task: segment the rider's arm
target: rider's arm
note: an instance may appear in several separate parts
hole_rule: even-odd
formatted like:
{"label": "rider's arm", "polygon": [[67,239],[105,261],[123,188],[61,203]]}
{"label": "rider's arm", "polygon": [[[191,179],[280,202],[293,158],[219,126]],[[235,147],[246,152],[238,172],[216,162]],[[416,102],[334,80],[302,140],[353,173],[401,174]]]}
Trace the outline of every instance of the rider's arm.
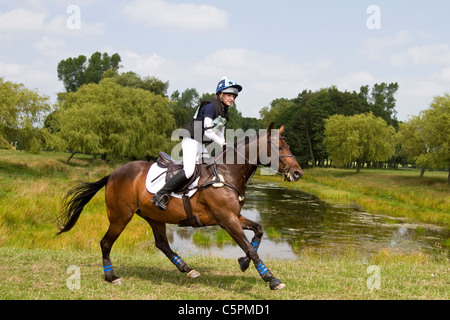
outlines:
{"label": "rider's arm", "polygon": [[219,144],[220,145],[224,145],[225,141],[223,134],[223,130],[220,131],[219,135],[214,132],[211,127],[212,127],[213,120],[209,117],[205,117],[204,120],[204,127],[210,129],[206,129],[204,133],[206,137]]}
{"label": "rider's arm", "polygon": [[224,145],[225,141],[224,137],[223,130],[217,134],[212,130],[213,124],[213,120],[215,113],[214,106],[210,103],[209,103],[204,106],[203,113],[203,124],[205,129],[204,134],[206,137],[219,144],[220,145]]}

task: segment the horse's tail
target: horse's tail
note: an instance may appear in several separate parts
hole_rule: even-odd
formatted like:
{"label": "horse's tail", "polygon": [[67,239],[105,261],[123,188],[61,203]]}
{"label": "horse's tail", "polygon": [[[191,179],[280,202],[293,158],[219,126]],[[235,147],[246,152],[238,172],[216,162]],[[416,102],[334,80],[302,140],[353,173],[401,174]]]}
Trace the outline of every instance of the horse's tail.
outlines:
{"label": "horse's tail", "polygon": [[69,191],[64,198],[64,203],[62,213],[58,220],[59,227],[58,225],[59,231],[58,235],[64,232],[70,231],[76,223],[82,211],[85,206],[93,197],[98,191],[106,185],[110,177],[110,174],[98,181],[92,183],[82,182]]}

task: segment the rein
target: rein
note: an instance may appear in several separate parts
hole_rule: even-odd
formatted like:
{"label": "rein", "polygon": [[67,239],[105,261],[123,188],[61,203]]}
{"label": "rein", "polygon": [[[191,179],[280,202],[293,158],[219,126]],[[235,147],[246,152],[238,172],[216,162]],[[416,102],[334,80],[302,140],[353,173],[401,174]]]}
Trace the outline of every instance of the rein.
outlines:
{"label": "rein", "polygon": [[[296,159],[297,158],[293,155],[279,155],[277,151],[275,157],[279,159],[283,165],[284,169],[284,170],[283,174],[277,171],[274,172],[272,168],[271,167],[267,167],[260,164],[256,164],[256,166],[260,168],[264,168],[267,170],[271,171],[276,174],[285,176],[284,177],[284,181],[286,181],[289,176],[289,172],[293,165]],[[237,149],[235,146],[234,149],[237,155],[241,156],[246,162],[247,163],[251,162],[250,161],[246,156],[241,154]],[[268,140],[270,142],[270,146],[272,153],[274,150],[271,141],[279,139],[284,139],[283,135],[279,137]],[[293,158],[293,160],[289,166],[287,166],[287,164],[284,159],[285,158]],[[223,156],[223,154],[229,149],[226,149],[223,153],[216,158],[217,159],[218,159]],[[254,173],[253,173],[251,177],[253,177]]]}
{"label": "rein", "polygon": [[[221,154],[216,157],[211,165],[216,180],[210,181],[199,187],[200,188],[208,187],[208,186],[216,184],[221,184],[222,186],[226,186],[236,191],[239,195],[240,202],[245,198],[243,193],[255,174],[256,170],[253,171],[249,178],[244,185],[244,191],[242,192],[236,187],[231,184],[224,181],[223,177],[220,176],[217,171],[217,160],[223,157],[228,150],[231,150],[231,148],[226,148]],[[275,157],[280,160],[284,167],[284,171],[285,172],[281,173],[277,171],[273,173],[284,176],[284,181],[286,181],[289,176],[289,172],[293,165],[296,158],[294,155],[278,155],[277,151]],[[241,157],[245,160],[245,164],[250,164],[250,160],[244,155],[239,152],[236,146],[234,146],[234,150],[236,154]],[[285,139],[282,136],[277,138],[273,138],[267,141],[270,143],[271,152],[275,151],[274,150],[271,141],[278,139]],[[288,167],[284,159],[285,158],[289,158],[291,157],[294,159]],[[260,164],[254,164],[256,167],[268,169],[269,171],[274,169],[268,168]]]}

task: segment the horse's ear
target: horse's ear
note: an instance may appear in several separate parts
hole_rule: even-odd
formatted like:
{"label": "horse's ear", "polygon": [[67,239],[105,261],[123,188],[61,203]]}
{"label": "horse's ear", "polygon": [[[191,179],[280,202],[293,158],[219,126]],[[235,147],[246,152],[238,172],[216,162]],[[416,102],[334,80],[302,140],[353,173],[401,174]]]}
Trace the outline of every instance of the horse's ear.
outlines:
{"label": "horse's ear", "polygon": [[274,127],[274,122],[271,122],[268,128],[268,132],[270,133],[270,132]]}
{"label": "horse's ear", "polygon": [[271,136],[271,132],[274,127],[274,122],[271,122],[268,128],[267,134],[268,138],[269,140]]}
{"label": "horse's ear", "polygon": [[285,127],[284,128],[284,124],[280,127],[279,132],[280,136],[284,131]]}

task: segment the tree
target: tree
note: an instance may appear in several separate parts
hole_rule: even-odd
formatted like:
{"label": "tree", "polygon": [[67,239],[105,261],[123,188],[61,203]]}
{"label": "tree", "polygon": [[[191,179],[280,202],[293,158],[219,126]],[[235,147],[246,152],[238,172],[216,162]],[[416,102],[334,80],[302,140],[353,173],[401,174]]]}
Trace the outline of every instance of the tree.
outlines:
{"label": "tree", "polygon": [[395,149],[395,129],[387,124],[382,118],[376,117],[371,113],[361,114],[351,116],[335,115],[326,120],[325,129],[325,138],[324,142],[332,160],[337,165],[344,165],[353,161],[357,162],[357,171],[359,174],[363,161],[386,161],[391,157]]}
{"label": "tree", "polygon": [[402,151],[410,160],[422,167],[420,177],[423,177],[425,168],[437,169],[442,168],[447,168],[449,172],[447,180],[448,185],[450,181],[450,95],[448,93],[443,96],[436,96],[430,106],[430,108],[423,111],[417,116],[412,117],[405,123],[400,125],[400,129],[398,135],[399,142],[401,143]]}
{"label": "tree", "polygon": [[178,90],[172,93],[171,98],[171,111],[176,123],[176,127],[180,128],[184,127],[192,118],[201,100],[199,100],[199,94],[195,88],[191,88],[186,90],[180,94]]}
{"label": "tree", "polygon": [[167,91],[169,86],[169,82],[164,82],[160,80],[155,77],[146,77],[142,78],[134,72],[130,71],[125,73],[118,74],[112,70],[108,70],[103,74],[103,78],[114,78],[115,82],[125,87],[136,88],[147,90],[156,94],[166,97],[167,95]]}
{"label": "tree", "polygon": [[157,157],[158,152],[162,150],[168,151],[172,145],[169,138],[175,127],[174,120],[168,109],[169,102],[167,98],[155,94],[146,90],[124,87],[118,84],[112,79],[104,79],[98,84],[89,84],[82,87],[76,92],[64,94],[59,104],[59,109],[54,113],[49,130],[63,143],[54,143],[72,153],[69,162],[74,153],[80,152],[92,154],[102,154],[103,160],[109,154],[131,158],[141,158],[146,156]]}
{"label": "tree", "polygon": [[421,116],[422,120],[420,133],[426,144],[427,148],[427,152],[418,156],[417,163],[435,169],[446,167],[449,171],[447,182],[449,185],[450,177],[450,94],[447,93],[443,96],[436,96],[431,104],[429,109],[421,112]]}
{"label": "tree", "polygon": [[42,125],[43,119],[46,112],[50,111],[50,105],[47,97],[39,95],[37,91],[25,88],[23,84],[19,84],[5,81],[0,77],[0,148],[10,148],[10,141],[18,142],[21,148],[34,153],[38,153],[41,149],[42,145],[42,133],[40,129]]}
{"label": "tree", "polygon": [[282,98],[276,99],[271,102],[270,107],[263,107],[259,112],[260,115],[266,128],[273,122],[276,127],[280,126],[281,117],[286,111],[289,108],[294,104],[292,100]]}
{"label": "tree", "polygon": [[62,81],[67,92],[74,92],[78,90],[78,88],[84,84],[93,83],[99,83],[104,73],[109,70],[115,72],[119,69],[121,60],[119,54],[115,53],[111,56],[106,53],[95,52],[87,61],[87,56],[81,55],[75,58],[70,58],[60,61],[57,66],[58,80]]}
{"label": "tree", "polygon": [[375,114],[373,115],[383,118],[388,124],[398,128],[398,122],[396,118],[396,114],[395,105],[396,100],[394,96],[398,90],[398,83],[392,83],[388,84],[384,83],[378,84],[374,84],[369,101],[371,104],[370,110]]}
{"label": "tree", "polygon": [[306,164],[311,161],[312,165],[324,165],[328,157],[328,153],[323,143],[325,119],[335,114],[340,114],[348,116],[372,111],[374,115],[382,117],[389,124],[396,126],[395,111],[395,101],[394,96],[399,86],[395,83],[387,84],[383,83],[379,85],[377,83],[370,91],[369,86],[362,86],[359,93],[346,91],[341,93],[336,86],[321,89],[315,92],[304,90],[294,99],[275,99],[269,107],[264,108],[259,112],[265,123],[274,122],[279,125],[285,124],[286,131],[285,135],[287,141],[301,163]]}
{"label": "tree", "polygon": [[[407,122],[399,124],[399,130],[397,134],[397,140],[400,145],[400,154],[406,157],[409,162],[413,164],[417,164],[417,158],[422,154],[427,153],[427,147],[426,143],[420,134],[421,120],[420,116],[412,116]],[[426,164],[422,162],[422,167],[420,177],[423,177],[426,168]]]}

